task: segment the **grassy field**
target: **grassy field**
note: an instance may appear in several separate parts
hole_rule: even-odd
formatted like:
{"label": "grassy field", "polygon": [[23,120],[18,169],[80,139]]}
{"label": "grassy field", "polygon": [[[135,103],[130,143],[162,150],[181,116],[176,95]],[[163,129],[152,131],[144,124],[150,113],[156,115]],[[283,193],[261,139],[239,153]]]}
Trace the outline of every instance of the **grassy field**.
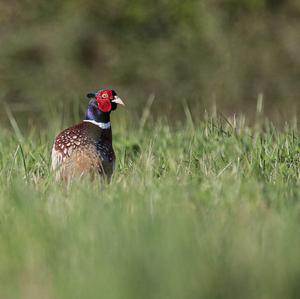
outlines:
{"label": "grassy field", "polygon": [[75,298],[136,299],[153,298],[157,299],[240,298],[297,298],[300,291],[300,187],[299,183],[300,171],[299,134],[296,127],[291,125],[277,130],[271,123],[259,121],[249,128],[243,118],[227,119],[206,116],[201,122],[194,123],[189,117],[185,124],[172,126],[161,120],[151,125],[132,126],[122,123],[114,125],[114,145],[118,159],[118,166],[111,185],[101,185],[97,182],[84,181],[73,184],[69,190],[54,183],[50,168],[50,152],[53,138],[59,127],[40,131],[36,128],[22,134],[13,122],[14,130],[0,129],[0,299],[27,298]]}
{"label": "grassy field", "polygon": [[[51,1],[29,0],[23,1],[0,1],[0,161],[0,299],[192,299],[229,298],[273,299],[300,298],[300,138],[296,120],[300,118],[299,83],[300,57],[300,0],[160,0],[151,2],[147,0],[93,0]],[[50,154],[54,138],[58,132],[80,120],[87,106],[86,92],[113,87],[126,104],[126,109],[116,111],[112,117],[114,144],[117,156],[117,168],[111,185],[87,181],[76,182],[69,188],[55,183],[50,168]],[[222,115],[239,115],[228,119]]]}

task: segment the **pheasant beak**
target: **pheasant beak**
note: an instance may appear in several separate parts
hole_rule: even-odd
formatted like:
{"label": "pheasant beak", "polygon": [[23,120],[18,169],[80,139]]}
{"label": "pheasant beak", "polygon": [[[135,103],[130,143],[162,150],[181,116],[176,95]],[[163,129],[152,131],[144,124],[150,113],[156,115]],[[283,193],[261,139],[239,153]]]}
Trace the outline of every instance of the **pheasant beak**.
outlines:
{"label": "pheasant beak", "polygon": [[114,100],[111,101],[118,104],[119,104],[123,106],[125,106],[124,102],[121,100],[122,99],[117,96],[116,97],[115,95]]}

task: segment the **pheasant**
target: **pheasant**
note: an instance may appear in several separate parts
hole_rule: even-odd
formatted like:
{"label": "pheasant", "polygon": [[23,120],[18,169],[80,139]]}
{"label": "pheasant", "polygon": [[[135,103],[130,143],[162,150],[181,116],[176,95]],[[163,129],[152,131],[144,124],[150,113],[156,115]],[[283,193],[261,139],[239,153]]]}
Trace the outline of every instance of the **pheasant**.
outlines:
{"label": "pheasant", "polygon": [[124,105],[123,101],[119,98],[114,90],[100,90],[95,93],[88,93],[87,96],[90,100],[86,111],[85,118],[82,122],[61,132],[56,138],[52,150],[52,168],[55,173],[55,179],[69,182],[76,177],[80,177],[88,175],[92,177],[99,175],[110,180],[114,170],[115,164],[115,155],[112,144],[112,133],[110,119],[110,113],[116,109],[119,104]]}

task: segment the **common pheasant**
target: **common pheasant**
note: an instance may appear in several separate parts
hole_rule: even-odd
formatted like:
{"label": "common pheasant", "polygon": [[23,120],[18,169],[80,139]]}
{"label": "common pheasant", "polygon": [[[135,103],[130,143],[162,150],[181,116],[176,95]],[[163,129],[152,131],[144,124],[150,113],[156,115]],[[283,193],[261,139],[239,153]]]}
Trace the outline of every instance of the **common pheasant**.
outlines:
{"label": "common pheasant", "polygon": [[119,98],[114,90],[101,90],[95,93],[88,93],[87,96],[90,100],[85,116],[85,119],[80,123],[63,131],[56,137],[52,151],[52,168],[55,173],[56,180],[61,180],[69,182],[74,178],[89,175],[94,178],[97,175],[110,179],[113,173],[115,165],[115,155],[112,144],[112,133],[110,119],[110,113],[117,108],[118,104],[124,105],[123,101]]}

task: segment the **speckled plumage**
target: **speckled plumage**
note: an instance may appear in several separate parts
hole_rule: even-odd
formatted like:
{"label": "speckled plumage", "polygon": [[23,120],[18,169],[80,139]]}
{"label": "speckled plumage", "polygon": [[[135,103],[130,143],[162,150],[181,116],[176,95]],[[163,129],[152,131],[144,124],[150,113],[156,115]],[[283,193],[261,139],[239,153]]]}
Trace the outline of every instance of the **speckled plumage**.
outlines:
{"label": "speckled plumage", "polygon": [[[110,125],[110,112],[117,108],[117,103],[124,105],[121,99],[117,97],[115,91],[110,90],[106,91],[101,91],[95,94],[88,94],[92,99],[89,104],[86,113],[85,121],[63,131],[56,137],[52,150],[52,169],[54,170],[56,180],[61,180],[66,182],[70,182],[75,178],[80,178],[88,175],[92,178],[99,175],[110,180],[114,170],[115,162],[115,155],[112,144],[112,131]],[[111,101],[111,110],[103,112],[100,108],[104,107],[103,103],[98,102],[103,100],[108,101],[107,97],[100,98],[102,95],[106,96],[106,92],[113,97]]]}
{"label": "speckled plumage", "polygon": [[56,179],[68,181],[76,177],[82,177],[83,175],[90,174],[93,178],[95,174],[99,174],[104,175],[110,178],[114,170],[115,156],[112,145],[112,133],[111,128],[107,129],[102,129],[91,123],[83,122],[73,127],[66,129],[57,136],[52,151],[52,167],[56,174]]}

